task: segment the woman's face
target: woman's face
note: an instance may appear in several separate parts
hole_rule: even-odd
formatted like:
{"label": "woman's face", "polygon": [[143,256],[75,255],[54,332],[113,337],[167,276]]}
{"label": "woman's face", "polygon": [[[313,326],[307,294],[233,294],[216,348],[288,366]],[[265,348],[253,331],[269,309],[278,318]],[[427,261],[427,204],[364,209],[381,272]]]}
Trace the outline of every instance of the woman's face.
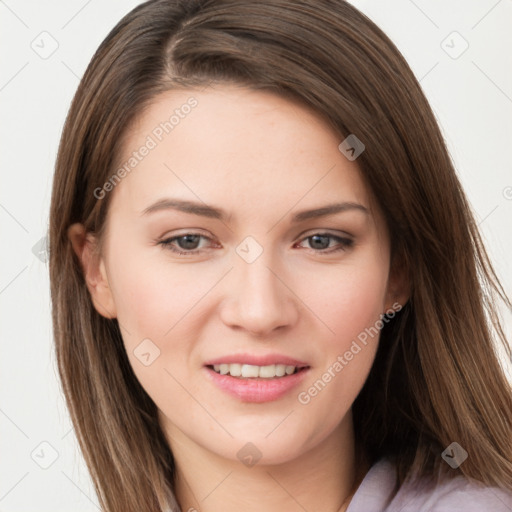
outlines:
{"label": "woman's face", "polygon": [[378,335],[374,334],[382,314],[398,299],[389,278],[390,252],[388,233],[380,211],[372,204],[355,161],[350,161],[338,148],[342,140],[311,111],[271,93],[230,86],[202,90],[172,91],[158,96],[129,133],[118,168],[126,167],[96,195],[112,194],[97,282],[90,290],[99,313],[118,318],[128,357],[139,382],[157,405],[162,425],[171,440],[176,437],[233,461],[250,452],[268,464],[292,460],[334,435],[350,418],[350,408],[367,377],[377,349]]}

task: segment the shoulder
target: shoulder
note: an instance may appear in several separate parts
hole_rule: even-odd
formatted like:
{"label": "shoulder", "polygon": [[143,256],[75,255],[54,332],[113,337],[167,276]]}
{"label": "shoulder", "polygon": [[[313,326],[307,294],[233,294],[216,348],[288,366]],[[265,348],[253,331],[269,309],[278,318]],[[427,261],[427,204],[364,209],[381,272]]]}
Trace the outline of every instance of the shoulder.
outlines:
{"label": "shoulder", "polygon": [[371,468],[356,492],[346,512],[479,512],[483,511],[502,512],[512,512],[512,493],[499,488],[488,487],[475,481],[471,481],[462,476],[458,476],[440,483],[434,487],[425,486],[420,482],[413,486],[407,483],[401,486],[396,496],[389,502],[389,498],[395,483],[395,468],[388,460],[382,459]]}
{"label": "shoulder", "polygon": [[406,512],[452,512],[456,511],[467,512],[480,512],[484,511],[503,512],[512,512],[512,493],[495,487],[488,487],[482,484],[470,481],[461,475],[437,485],[434,489],[422,490],[421,487],[412,489],[405,485],[399,492],[389,507],[389,512],[399,511]]}

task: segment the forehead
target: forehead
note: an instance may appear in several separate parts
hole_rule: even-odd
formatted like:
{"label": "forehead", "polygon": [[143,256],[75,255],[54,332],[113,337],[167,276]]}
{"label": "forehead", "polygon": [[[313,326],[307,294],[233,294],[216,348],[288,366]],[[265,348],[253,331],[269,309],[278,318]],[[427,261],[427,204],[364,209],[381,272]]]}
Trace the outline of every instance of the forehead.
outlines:
{"label": "forehead", "polygon": [[116,169],[125,168],[124,178],[114,187],[113,208],[141,213],[150,203],[168,196],[223,205],[228,212],[235,211],[258,217],[263,212],[270,212],[275,220],[276,212],[289,210],[300,202],[301,208],[317,202],[356,201],[369,205],[370,199],[356,162],[348,160],[338,149],[341,139],[322,119],[311,110],[297,103],[265,91],[254,91],[242,87],[225,85],[212,88],[168,91],[157,96],[134,123],[126,135]]}

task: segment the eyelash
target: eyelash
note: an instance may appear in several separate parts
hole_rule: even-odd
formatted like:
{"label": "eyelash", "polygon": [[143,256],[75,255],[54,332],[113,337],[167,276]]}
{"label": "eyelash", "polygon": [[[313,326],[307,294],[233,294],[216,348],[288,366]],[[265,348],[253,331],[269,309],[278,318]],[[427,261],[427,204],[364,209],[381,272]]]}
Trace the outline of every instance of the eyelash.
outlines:
{"label": "eyelash", "polygon": [[[167,249],[181,256],[191,256],[200,254],[204,252],[204,249],[197,249],[186,251],[176,249],[172,244],[175,240],[189,236],[199,236],[208,240],[212,240],[212,239],[199,233],[190,232],[163,240],[157,243]],[[318,232],[303,238],[301,241],[309,239],[315,236],[327,237],[338,240],[340,243],[340,247],[328,250],[326,249],[310,249],[317,254],[323,255],[330,254],[345,250],[353,246],[354,241],[352,239],[340,237],[329,233]]]}

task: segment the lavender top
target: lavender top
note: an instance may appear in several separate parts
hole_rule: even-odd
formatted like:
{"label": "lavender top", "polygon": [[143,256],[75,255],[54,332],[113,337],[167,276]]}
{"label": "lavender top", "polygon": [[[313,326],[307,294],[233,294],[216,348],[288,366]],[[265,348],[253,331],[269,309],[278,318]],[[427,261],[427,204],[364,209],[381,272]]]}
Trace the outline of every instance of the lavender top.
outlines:
{"label": "lavender top", "polygon": [[394,499],[388,503],[390,495],[395,484],[395,469],[391,462],[386,459],[382,459],[371,467],[351,500],[346,512],[479,512],[512,512],[512,493],[496,487],[490,487],[470,481],[461,475],[440,484],[433,490],[426,491],[419,486],[413,488],[407,484],[402,485]]}

